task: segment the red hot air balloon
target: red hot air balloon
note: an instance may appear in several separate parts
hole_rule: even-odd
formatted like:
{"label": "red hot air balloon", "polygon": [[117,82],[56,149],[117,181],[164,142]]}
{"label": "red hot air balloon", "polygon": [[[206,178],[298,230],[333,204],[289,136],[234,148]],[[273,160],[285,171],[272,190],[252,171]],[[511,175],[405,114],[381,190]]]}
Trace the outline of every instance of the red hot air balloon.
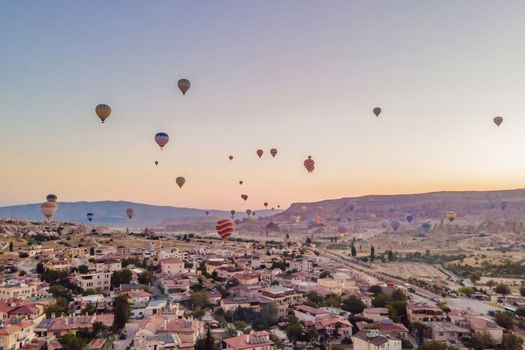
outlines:
{"label": "red hot air balloon", "polygon": [[223,219],[216,222],[216,230],[222,240],[227,240],[232,234],[234,231],[235,227],[235,223],[230,220],[226,219]]}
{"label": "red hot air balloon", "polygon": [[309,157],[304,161],[304,166],[308,172],[309,173],[313,172],[313,171],[315,168],[315,163],[311,156],[307,156]]}
{"label": "red hot air balloon", "polygon": [[242,194],[241,197],[243,200],[247,201],[248,197],[248,195],[244,194]]}
{"label": "red hot air balloon", "polygon": [[275,157],[278,152],[276,148],[272,148],[270,151],[270,155],[271,154],[274,159]]}
{"label": "red hot air balloon", "polygon": [[262,149],[258,149],[256,152],[259,158],[261,158],[264,152]]}
{"label": "red hot air balloon", "polygon": [[264,202],[264,207],[268,207],[268,202]]}

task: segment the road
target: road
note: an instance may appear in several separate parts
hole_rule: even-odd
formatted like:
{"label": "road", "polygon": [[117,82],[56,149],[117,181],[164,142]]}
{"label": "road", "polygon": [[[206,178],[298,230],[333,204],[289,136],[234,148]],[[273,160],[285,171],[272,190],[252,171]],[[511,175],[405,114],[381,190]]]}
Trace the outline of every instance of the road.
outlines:
{"label": "road", "polygon": [[137,331],[138,331],[139,325],[138,323],[127,323],[126,326],[127,335],[126,339],[122,340],[116,340],[113,345],[113,349],[118,350],[125,350],[128,345],[130,345],[134,338]]}

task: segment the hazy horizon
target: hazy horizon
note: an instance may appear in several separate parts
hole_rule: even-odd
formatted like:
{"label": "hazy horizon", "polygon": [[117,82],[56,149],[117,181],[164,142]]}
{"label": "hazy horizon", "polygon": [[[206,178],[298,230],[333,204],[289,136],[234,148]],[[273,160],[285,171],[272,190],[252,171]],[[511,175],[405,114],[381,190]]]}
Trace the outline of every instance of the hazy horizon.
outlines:
{"label": "hazy horizon", "polygon": [[[525,188],[522,177],[525,161],[518,156],[525,151],[522,92],[525,88],[525,44],[521,38],[525,25],[521,17],[525,3],[514,1],[500,3],[427,1],[373,2],[367,1],[231,2],[117,1],[94,1],[84,2],[57,1],[49,3],[0,1],[3,10],[0,14],[0,117],[0,143],[2,166],[0,177],[0,206],[43,202],[48,193],[56,193],[62,202],[109,199],[188,208],[259,209],[265,201],[284,210],[291,202],[304,202],[372,194],[406,194],[445,191],[494,190]],[[108,103],[114,112],[103,125],[93,111],[98,103]],[[169,133],[171,140],[162,152],[152,139],[159,130]],[[179,78],[189,78],[193,85],[185,97],[175,87]],[[315,172],[307,174],[302,163],[309,154],[316,162]],[[187,182],[181,190],[175,183],[176,176],[184,176]],[[491,120],[500,114],[505,120],[498,129]],[[378,105],[384,110],[378,119],[371,112]],[[273,159],[268,152],[274,146],[280,152]],[[266,152],[260,160],[254,152],[260,148]],[[239,196],[248,193],[247,203]]]}

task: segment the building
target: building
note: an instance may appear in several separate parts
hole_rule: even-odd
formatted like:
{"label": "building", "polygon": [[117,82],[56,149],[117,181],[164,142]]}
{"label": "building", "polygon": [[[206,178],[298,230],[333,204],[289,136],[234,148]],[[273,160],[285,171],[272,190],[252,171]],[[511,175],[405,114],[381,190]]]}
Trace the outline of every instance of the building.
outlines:
{"label": "building", "polygon": [[443,311],[439,308],[427,305],[419,304],[407,304],[407,315],[408,319],[411,323],[416,322],[438,322],[443,320]]}
{"label": "building", "polygon": [[263,297],[276,304],[278,311],[278,317],[280,318],[284,317],[288,314],[288,310],[290,306],[297,305],[302,303],[303,298],[302,294],[296,292],[292,289],[279,286],[273,286],[262,290],[261,294]]}
{"label": "building", "polygon": [[230,338],[224,339],[223,342],[226,350],[271,350],[275,349],[274,344],[269,337],[269,333],[265,331],[259,331],[257,332],[253,331],[249,334],[245,334]]}
{"label": "building", "polygon": [[464,328],[460,327],[450,322],[431,322],[432,334],[432,340],[435,341],[446,342],[452,344],[460,344],[463,337],[469,335],[471,330]]}
{"label": "building", "polygon": [[93,272],[86,274],[77,274],[75,277],[75,282],[82,290],[91,289],[99,289],[105,291],[109,291],[111,286],[111,274],[113,273],[107,272]]}
{"label": "building", "polygon": [[386,308],[367,308],[363,310],[362,315],[365,318],[371,320],[375,322],[378,322],[389,319],[389,310]]}
{"label": "building", "polygon": [[367,331],[365,330],[359,332],[352,336],[353,346],[353,350],[402,350],[401,340],[397,339],[393,339],[383,335],[377,330],[371,330]]}
{"label": "building", "polygon": [[95,261],[94,263],[95,271],[98,272],[113,272],[122,270],[122,265],[121,261],[116,259],[107,258],[105,259],[100,259]]}
{"label": "building", "polygon": [[34,339],[35,335],[33,328],[33,323],[28,320],[17,320],[15,319],[8,323],[2,323],[0,327],[0,349],[18,350],[23,348],[30,342]]}
{"label": "building", "polygon": [[471,330],[476,333],[481,332],[486,332],[490,334],[496,343],[496,344],[500,344],[502,342],[503,334],[504,329],[498,325],[493,321],[483,317],[468,315],[466,315],[466,320],[469,325]]}
{"label": "building", "polygon": [[160,260],[161,268],[161,272],[167,274],[175,275],[184,273],[186,271],[184,265],[184,261],[179,258],[173,257],[169,257],[171,258],[167,258]]}
{"label": "building", "polygon": [[16,279],[5,281],[0,284],[0,299],[19,298],[27,298],[32,297],[38,295],[38,288],[41,283],[37,281],[24,281]]}
{"label": "building", "polygon": [[48,337],[53,336],[58,337],[66,334],[70,332],[74,334],[81,329],[91,330],[94,323],[99,322],[103,323],[107,327],[112,327],[114,319],[114,314],[102,314],[100,315],[77,316],[69,317],[62,317],[46,319],[43,320],[33,329],[38,337]]}

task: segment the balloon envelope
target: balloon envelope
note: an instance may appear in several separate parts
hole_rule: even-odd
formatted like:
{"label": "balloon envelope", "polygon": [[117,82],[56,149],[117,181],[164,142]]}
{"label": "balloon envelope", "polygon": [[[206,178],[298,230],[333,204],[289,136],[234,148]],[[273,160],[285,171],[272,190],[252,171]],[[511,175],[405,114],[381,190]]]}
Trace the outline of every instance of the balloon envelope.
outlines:
{"label": "balloon envelope", "polygon": [[169,141],[169,136],[167,133],[163,132],[158,132],[155,136],[155,141],[159,146],[162,149]]}
{"label": "balloon envelope", "polygon": [[494,118],[493,121],[498,127],[502,124],[503,120],[504,119],[500,116],[498,116]]}
{"label": "balloon envelope", "polygon": [[53,216],[54,216],[58,208],[58,206],[56,202],[46,202],[41,204],[41,211],[44,216],[48,219],[49,219]]}
{"label": "balloon envelope", "polygon": [[185,184],[185,180],[186,181],[184,177],[177,177],[176,180],[176,182],[180,189],[181,188],[183,188],[181,187]]}
{"label": "balloon envelope", "polygon": [[394,231],[397,231],[398,230],[400,226],[400,222],[397,220],[391,220],[390,223],[391,226]]}
{"label": "balloon envelope", "polygon": [[185,95],[188,90],[189,90],[191,86],[191,82],[187,79],[180,79],[177,83],[178,88],[179,88],[183,95]]}
{"label": "balloon envelope", "polygon": [[94,214],[90,212],[86,214],[86,216],[89,222],[91,222],[94,216]]}
{"label": "balloon envelope", "polygon": [[126,214],[130,220],[134,215],[134,210],[132,208],[128,208],[127,210],[126,208]]}
{"label": "balloon envelope", "polygon": [[406,215],[406,219],[408,223],[410,223],[414,220],[414,216],[410,213],[407,213]]}
{"label": "balloon envelope", "polygon": [[447,219],[451,222],[453,222],[456,218],[457,215],[456,212],[452,211],[448,211],[447,214]]}
{"label": "balloon envelope", "polygon": [[96,106],[95,111],[102,123],[104,123],[106,119],[110,116],[111,112],[111,109],[109,105],[105,104],[100,104]]}
{"label": "balloon envelope", "polygon": [[257,154],[259,158],[261,158],[264,152],[262,149],[258,149],[256,152],[256,154]]}
{"label": "balloon envelope", "polygon": [[303,162],[304,166],[308,172],[309,173],[313,172],[313,171],[315,168],[315,163],[311,156],[307,156],[309,157]]}
{"label": "balloon envelope", "polygon": [[46,200],[49,202],[56,202],[57,200],[57,196],[53,194],[50,194],[46,196]]}
{"label": "balloon envelope", "polygon": [[229,158],[229,160],[233,160],[233,156],[231,155],[227,158]]}
{"label": "balloon envelope", "polygon": [[276,148],[272,148],[270,151],[270,153],[272,156],[274,158],[278,152]]}
{"label": "balloon envelope", "polygon": [[229,238],[233,232],[235,228],[235,224],[230,220],[226,219],[221,220],[217,221],[216,226],[216,230],[222,240],[225,240]]}
{"label": "balloon envelope", "polygon": [[374,109],[373,107],[373,112],[377,118],[379,116],[381,112],[381,108],[379,107],[375,107]]}

